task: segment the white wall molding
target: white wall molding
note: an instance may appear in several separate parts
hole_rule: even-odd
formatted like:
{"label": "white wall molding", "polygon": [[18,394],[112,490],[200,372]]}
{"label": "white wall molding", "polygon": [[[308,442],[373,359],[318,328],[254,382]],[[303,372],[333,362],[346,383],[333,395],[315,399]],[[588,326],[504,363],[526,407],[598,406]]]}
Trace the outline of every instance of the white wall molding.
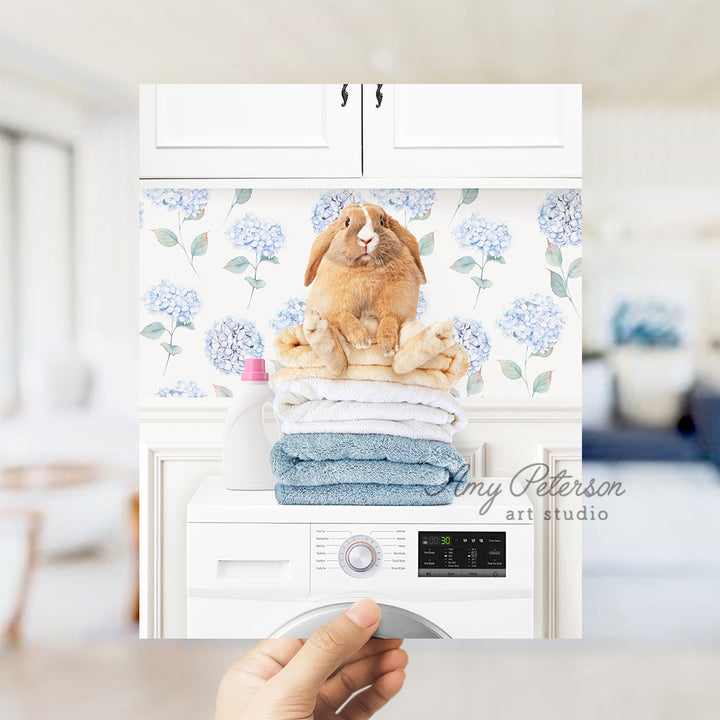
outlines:
{"label": "white wall molding", "polygon": [[[535,593],[537,599],[535,623],[543,638],[580,638],[582,631],[582,557],[580,521],[556,520],[555,511],[571,509],[576,512],[580,504],[576,498],[563,498],[553,495],[546,495],[541,498],[535,497],[536,560]],[[582,449],[580,445],[564,445],[538,444],[539,460],[549,468],[549,477],[554,476],[573,464],[581,465],[582,459]],[[545,512],[550,512],[551,519],[545,520]]]}
{"label": "white wall molding", "polygon": [[[209,462],[221,460],[222,448],[217,445],[208,445],[191,447],[184,443],[157,445],[141,444],[140,474],[140,638],[159,639],[169,636],[165,633],[164,620],[166,569],[172,565],[166,555],[167,545],[167,486],[166,464],[170,462]],[[179,552],[185,557],[184,544]],[[177,553],[179,548],[173,547],[172,552]],[[182,524],[186,520],[183,513]]]}

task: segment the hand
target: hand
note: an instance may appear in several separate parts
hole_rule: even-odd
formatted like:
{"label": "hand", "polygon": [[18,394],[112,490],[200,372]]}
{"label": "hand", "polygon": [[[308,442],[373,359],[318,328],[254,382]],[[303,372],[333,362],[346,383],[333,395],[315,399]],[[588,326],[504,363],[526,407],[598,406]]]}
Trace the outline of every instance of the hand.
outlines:
{"label": "hand", "polygon": [[[404,680],[407,655],[400,647],[402,639],[370,639],[380,620],[380,609],[372,600],[366,599],[356,603],[338,618],[318,630],[307,640],[264,640],[228,670],[219,687],[216,709],[216,720],[323,720],[340,717],[344,720],[365,720],[373,715],[401,690]],[[352,695],[363,688],[358,694],[339,711]]]}

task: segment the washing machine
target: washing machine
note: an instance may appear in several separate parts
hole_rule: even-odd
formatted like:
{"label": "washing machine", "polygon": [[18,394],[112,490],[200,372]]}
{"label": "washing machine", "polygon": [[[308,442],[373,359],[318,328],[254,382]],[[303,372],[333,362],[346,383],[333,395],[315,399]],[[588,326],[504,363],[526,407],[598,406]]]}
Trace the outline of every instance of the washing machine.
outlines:
{"label": "washing machine", "polygon": [[533,529],[527,497],[514,497],[505,487],[486,514],[479,513],[487,498],[468,493],[443,506],[320,506],[278,505],[272,491],[225,490],[221,477],[204,479],[187,508],[187,629],[189,638],[304,638],[335,617],[356,600],[371,596],[383,610],[378,637],[430,638],[533,638]]}

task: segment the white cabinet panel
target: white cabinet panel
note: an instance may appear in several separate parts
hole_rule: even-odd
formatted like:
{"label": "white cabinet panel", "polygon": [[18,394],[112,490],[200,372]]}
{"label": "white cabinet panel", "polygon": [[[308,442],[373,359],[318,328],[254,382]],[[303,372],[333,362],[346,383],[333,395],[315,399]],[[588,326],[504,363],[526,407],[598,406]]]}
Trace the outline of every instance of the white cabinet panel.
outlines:
{"label": "white cabinet panel", "polygon": [[506,178],[581,177],[581,85],[384,85],[382,104],[378,108],[374,86],[367,84],[364,88],[364,173],[366,177],[489,177]]}
{"label": "white cabinet panel", "polygon": [[238,85],[142,85],[140,91],[140,178],[168,178],[359,177],[361,173],[361,97],[360,84],[347,87],[347,101],[344,106],[340,85],[282,84]]}

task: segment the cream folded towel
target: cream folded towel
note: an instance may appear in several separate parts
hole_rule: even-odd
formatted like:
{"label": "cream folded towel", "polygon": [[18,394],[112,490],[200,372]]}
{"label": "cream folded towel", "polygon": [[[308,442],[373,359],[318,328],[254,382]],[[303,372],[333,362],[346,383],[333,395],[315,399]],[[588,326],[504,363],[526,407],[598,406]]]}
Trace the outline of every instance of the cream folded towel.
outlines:
{"label": "cream folded towel", "polygon": [[334,380],[318,378],[303,378],[290,381],[277,387],[274,408],[284,434],[303,433],[332,433],[385,434],[410,438],[450,442],[454,433],[467,425],[465,411],[447,391],[390,382],[372,382],[357,380]]}
{"label": "cream folded towel", "polygon": [[306,378],[360,380],[369,380],[421,386],[434,389],[449,390],[467,373],[469,364],[468,356],[461,346],[453,341],[450,345],[415,369],[403,374],[396,373],[392,367],[393,357],[384,357],[375,343],[366,349],[358,349],[345,343],[349,365],[345,373],[339,378],[331,373],[308,344],[302,331],[302,325],[285,328],[275,340],[277,359],[286,367],[270,376],[270,385],[274,389],[291,380]]}

